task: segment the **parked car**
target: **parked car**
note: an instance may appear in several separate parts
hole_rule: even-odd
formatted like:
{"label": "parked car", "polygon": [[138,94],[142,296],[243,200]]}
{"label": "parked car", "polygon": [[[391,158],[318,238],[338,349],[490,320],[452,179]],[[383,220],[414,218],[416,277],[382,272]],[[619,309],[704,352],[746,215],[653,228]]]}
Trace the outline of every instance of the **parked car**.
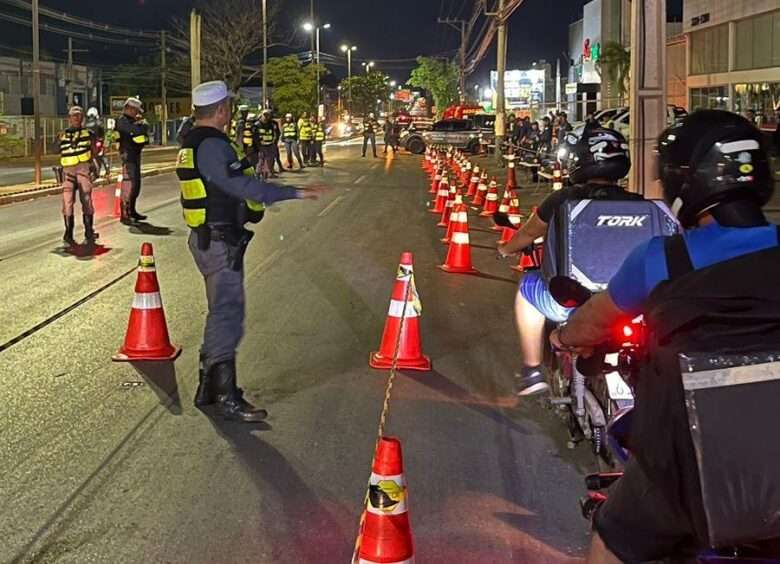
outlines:
{"label": "parked car", "polygon": [[478,153],[480,148],[479,136],[481,132],[470,119],[455,120],[444,120],[436,122],[430,130],[426,131],[409,130],[407,135],[403,136],[403,146],[412,153],[419,154],[423,153],[428,145],[448,145],[474,153]]}

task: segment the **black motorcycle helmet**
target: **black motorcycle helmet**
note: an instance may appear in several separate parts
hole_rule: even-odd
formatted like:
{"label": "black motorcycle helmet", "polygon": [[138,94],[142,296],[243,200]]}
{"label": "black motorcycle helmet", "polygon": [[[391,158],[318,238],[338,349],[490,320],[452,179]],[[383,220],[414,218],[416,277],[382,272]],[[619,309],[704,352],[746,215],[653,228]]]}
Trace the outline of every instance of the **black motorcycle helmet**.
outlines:
{"label": "black motorcycle helmet", "polygon": [[558,153],[558,159],[569,174],[570,181],[574,184],[583,184],[595,179],[611,181],[615,182],[627,176],[631,166],[628,144],[624,137],[617,131],[596,125],[586,125],[583,129],[567,132],[561,142]]}
{"label": "black motorcycle helmet", "polygon": [[658,173],[663,186],[664,197],[685,229],[695,226],[698,218],[705,212],[711,213],[720,224],[726,226],[749,226],[766,224],[761,208],[771,199],[774,189],[771,170],[760,132],[746,119],[736,114],[718,110],[702,110],[690,114],[668,129],[660,136],[658,144]]}

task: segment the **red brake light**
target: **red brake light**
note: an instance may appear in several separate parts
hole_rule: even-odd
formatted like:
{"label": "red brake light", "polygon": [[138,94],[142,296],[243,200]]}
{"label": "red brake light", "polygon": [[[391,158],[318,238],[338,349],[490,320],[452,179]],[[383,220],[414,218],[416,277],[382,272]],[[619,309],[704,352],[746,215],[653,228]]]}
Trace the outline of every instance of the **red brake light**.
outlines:
{"label": "red brake light", "polygon": [[624,337],[629,338],[631,338],[634,334],[634,332],[633,328],[629,325],[624,325],[623,328],[623,333]]}

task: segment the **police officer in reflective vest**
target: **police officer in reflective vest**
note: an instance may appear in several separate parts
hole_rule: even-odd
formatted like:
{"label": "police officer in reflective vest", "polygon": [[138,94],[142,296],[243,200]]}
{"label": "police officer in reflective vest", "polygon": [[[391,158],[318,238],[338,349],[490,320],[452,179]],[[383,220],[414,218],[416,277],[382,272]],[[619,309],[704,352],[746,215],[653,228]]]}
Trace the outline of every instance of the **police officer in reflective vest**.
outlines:
{"label": "police officer in reflective vest", "polygon": [[311,153],[311,159],[312,165],[316,165],[319,157],[319,165],[324,167],[324,162],[323,147],[326,139],[325,118],[324,116],[319,119],[319,124],[315,116],[312,116],[313,142]]}
{"label": "police officer in reflective vest", "polygon": [[376,147],[376,130],[380,127],[373,112],[372,112],[364,119],[363,126],[363,136],[362,157],[366,157],[367,146],[370,141],[374,158],[377,158]]}
{"label": "police officer in reflective vest", "polygon": [[90,130],[83,126],[84,111],[80,106],[72,106],[69,111],[69,127],[59,135],[60,164],[63,169],[63,181],[62,185],[63,203],[62,211],[64,216],[65,230],[63,241],[70,246],[76,244],[74,237],[74,208],[76,191],[78,191],[81,203],[86,243],[91,243],[99,236],[93,230],[94,210],[92,199],[92,193],[93,187],[90,172],[90,164],[92,160],[94,137]]}
{"label": "police officer in reflective vest", "polygon": [[255,130],[258,149],[258,155],[257,172],[265,179],[272,175],[275,157],[274,143],[275,139],[275,133],[270,110],[264,110],[261,115],[260,119],[257,123]]}
{"label": "police officer in reflective vest", "polygon": [[196,407],[216,406],[216,412],[226,419],[248,422],[260,421],[268,415],[265,410],[256,408],[246,401],[237,385],[235,354],[242,336],[245,311],[243,258],[248,244],[254,233],[244,228],[246,222],[257,223],[262,219],[264,206],[283,200],[298,199],[316,199],[322,189],[301,189],[283,188],[257,178],[250,164],[236,152],[235,146],[224,132],[231,115],[231,95],[223,81],[212,81],[197,86],[192,93],[196,126],[184,137],[178,157],[176,174],[179,178],[184,219],[191,230],[188,244],[197,266],[204,278],[208,303],[208,311],[200,361],[200,378],[195,400]]}
{"label": "police officer in reflective vest", "polygon": [[288,113],[285,117],[285,121],[282,127],[282,140],[285,146],[287,158],[287,168],[291,170],[293,167],[293,155],[295,156],[301,169],[304,169],[303,160],[300,153],[300,148],[298,142],[298,127],[293,119],[292,114]]}
{"label": "police officer in reflective vest", "polygon": [[313,134],[312,125],[309,119],[307,118],[300,121],[299,119],[299,137],[303,159],[305,165],[311,165],[312,155],[312,148]]}
{"label": "police officer in reflective vest", "polygon": [[123,113],[116,121],[116,130],[119,134],[119,150],[123,165],[122,201],[121,210],[121,222],[126,224],[135,221],[145,220],[146,216],[139,213],[136,208],[136,203],[141,191],[141,157],[142,149],[149,143],[148,124],[143,118],[142,102],[137,98],[131,97],[125,101]]}

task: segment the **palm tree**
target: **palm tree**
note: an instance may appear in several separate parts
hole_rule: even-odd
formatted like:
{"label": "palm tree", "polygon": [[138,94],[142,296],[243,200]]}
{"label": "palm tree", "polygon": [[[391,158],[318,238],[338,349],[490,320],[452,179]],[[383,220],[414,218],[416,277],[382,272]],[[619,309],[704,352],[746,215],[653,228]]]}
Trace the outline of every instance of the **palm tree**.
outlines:
{"label": "palm tree", "polygon": [[618,94],[621,99],[621,103],[624,101],[629,89],[631,58],[630,50],[623,46],[620,42],[614,41],[609,41],[604,44],[598,65],[600,74],[605,70],[609,80],[615,84],[618,90]]}

